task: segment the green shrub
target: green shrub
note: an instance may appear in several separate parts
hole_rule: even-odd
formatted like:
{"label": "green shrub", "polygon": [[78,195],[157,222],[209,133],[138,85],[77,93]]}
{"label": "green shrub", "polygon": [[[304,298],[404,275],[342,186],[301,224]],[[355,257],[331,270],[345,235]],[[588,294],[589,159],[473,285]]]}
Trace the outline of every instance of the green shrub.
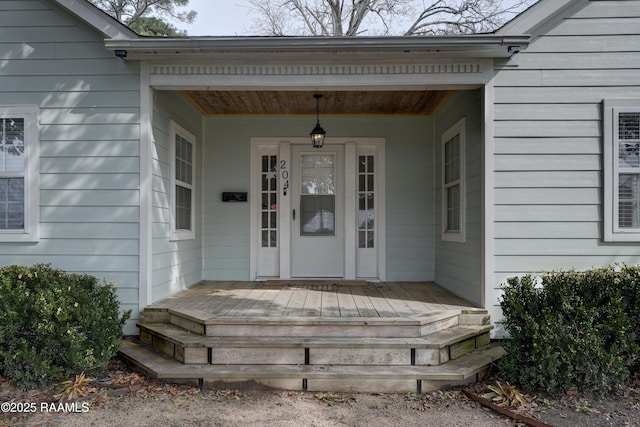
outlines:
{"label": "green shrub", "polygon": [[502,374],[506,379],[530,390],[541,389],[552,392],[564,391],[569,389],[603,391],[612,386],[621,384],[629,375],[629,368],[637,361],[638,353],[640,302],[640,271],[638,267],[616,266],[590,270],[585,272],[567,271],[552,272],[541,275],[541,285],[531,276],[508,279],[501,302],[505,327],[511,338],[505,344],[508,353],[499,363]]}
{"label": "green shrub", "polygon": [[131,312],[119,315],[119,304],[114,286],[99,283],[98,279],[89,275],[71,274],[52,268],[48,265],[36,265],[32,267],[12,266],[0,269],[0,373],[15,384],[25,388],[36,387],[63,380],[83,371],[90,372],[102,369],[118,349],[123,327]]}

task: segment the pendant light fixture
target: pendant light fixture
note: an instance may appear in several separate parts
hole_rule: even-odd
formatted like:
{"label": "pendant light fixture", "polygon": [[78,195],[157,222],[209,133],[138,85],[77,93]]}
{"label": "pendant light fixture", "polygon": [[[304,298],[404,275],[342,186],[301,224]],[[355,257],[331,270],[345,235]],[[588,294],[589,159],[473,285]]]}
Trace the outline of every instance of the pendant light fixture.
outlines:
{"label": "pendant light fixture", "polygon": [[313,148],[320,148],[323,146],[326,132],[320,125],[319,118],[319,102],[323,95],[321,94],[313,94],[314,98],[316,99],[317,121],[316,125],[310,134]]}

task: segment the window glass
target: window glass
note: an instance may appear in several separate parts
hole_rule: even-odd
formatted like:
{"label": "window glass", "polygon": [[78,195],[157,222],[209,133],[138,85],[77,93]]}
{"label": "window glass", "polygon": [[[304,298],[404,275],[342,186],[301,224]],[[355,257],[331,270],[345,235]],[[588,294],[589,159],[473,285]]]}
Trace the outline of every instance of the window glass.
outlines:
{"label": "window glass", "polygon": [[300,220],[300,234],[304,236],[330,236],[335,234],[335,181],[334,154],[301,154]]}
{"label": "window glass", "polygon": [[21,230],[25,228],[25,198],[24,177],[18,177],[14,175],[24,175],[25,169],[25,119],[6,117],[0,119],[0,173],[5,174],[3,178],[0,174],[0,229],[9,230]]}
{"label": "window glass", "polygon": [[15,230],[19,230],[23,229],[25,225],[24,218],[24,178],[0,178],[0,229]]}
{"label": "window glass", "polygon": [[174,122],[172,122],[173,143],[172,152],[173,157],[172,162],[173,169],[172,174],[172,212],[173,216],[172,231],[172,239],[177,240],[195,238],[194,216],[195,202],[194,198],[195,171],[194,165],[195,153],[195,137]]}
{"label": "window glass", "polygon": [[465,119],[463,118],[444,133],[441,138],[442,146],[442,239],[450,241],[465,242],[464,227],[464,208],[465,204],[464,199],[465,192],[464,187],[464,139]]}

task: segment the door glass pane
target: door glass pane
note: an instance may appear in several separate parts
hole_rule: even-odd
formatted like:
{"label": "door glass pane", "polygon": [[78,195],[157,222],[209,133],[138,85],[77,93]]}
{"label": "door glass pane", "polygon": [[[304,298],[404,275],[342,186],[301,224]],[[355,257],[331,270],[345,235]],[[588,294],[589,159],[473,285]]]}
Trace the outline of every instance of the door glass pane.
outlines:
{"label": "door glass pane", "polygon": [[334,167],[334,155],[325,155],[303,154],[301,160],[301,190],[300,194],[305,195],[335,195]]}
{"label": "door glass pane", "polygon": [[277,162],[277,156],[273,155],[263,155],[261,161],[261,179],[262,183],[261,206],[261,218],[262,240],[261,245],[265,248],[273,248],[277,247],[277,192],[278,185]]}
{"label": "door glass pane", "polygon": [[359,156],[358,189],[358,216],[359,240],[358,244],[359,248],[374,248],[375,211],[375,191],[374,184],[375,180],[374,167],[374,156],[369,155],[367,156]]}
{"label": "door glass pane", "polygon": [[335,159],[333,154],[301,154],[300,220],[300,235],[305,236],[335,236]]}
{"label": "door glass pane", "polygon": [[335,196],[331,195],[321,195],[317,196],[309,195],[302,195],[300,198],[301,226],[300,234],[304,236],[331,236],[335,235]]}

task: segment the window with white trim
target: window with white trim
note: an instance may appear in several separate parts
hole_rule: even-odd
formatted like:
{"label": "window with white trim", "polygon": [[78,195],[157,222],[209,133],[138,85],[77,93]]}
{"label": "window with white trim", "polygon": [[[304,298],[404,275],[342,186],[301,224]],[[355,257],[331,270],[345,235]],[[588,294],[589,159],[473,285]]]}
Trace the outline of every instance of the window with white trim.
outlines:
{"label": "window with white trim", "polygon": [[605,241],[640,241],[640,101],[620,100],[622,101],[605,101],[604,108],[605,200]]}
{"label": "window with white trim", "polygon": [[443,134],[441,139],[442,147],[442,239],[448,241],[464,242],[465,238],[464,229],[465,218],[464,213],[465,208],[464,169],[465,135],[465,119],[463,118]]}
{"label": "window with white trim", "polygon": [[172,240],[195,239],[195,137],[175,122],[171,122],[171,134],[172,138],[171,147],[171,218]]}
{"label": "window with white trim", "polygon": [[39,145],[38,106],[0,106],[0,242],[32,242],[38,240],[39,208]]}

